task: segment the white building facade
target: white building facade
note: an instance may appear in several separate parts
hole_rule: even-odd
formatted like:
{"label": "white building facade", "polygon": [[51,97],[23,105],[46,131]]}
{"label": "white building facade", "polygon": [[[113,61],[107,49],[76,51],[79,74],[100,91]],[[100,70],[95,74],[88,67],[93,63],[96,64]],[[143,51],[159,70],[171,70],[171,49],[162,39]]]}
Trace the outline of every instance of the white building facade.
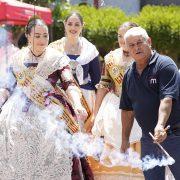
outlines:
{"label": "white building facade", "polygon": [[[99,0],[99,6],[101,7],[105,7],[109,6],[114,7],[118,7],[124,11],[125,13],[129,15],[130,14],[135,14],[139,12],[140,10],[140,0]],[[82,3],[87,3],[91,5],[93,5],[93,0],[70,0],[70,2],[73,6],[74,5]]]}

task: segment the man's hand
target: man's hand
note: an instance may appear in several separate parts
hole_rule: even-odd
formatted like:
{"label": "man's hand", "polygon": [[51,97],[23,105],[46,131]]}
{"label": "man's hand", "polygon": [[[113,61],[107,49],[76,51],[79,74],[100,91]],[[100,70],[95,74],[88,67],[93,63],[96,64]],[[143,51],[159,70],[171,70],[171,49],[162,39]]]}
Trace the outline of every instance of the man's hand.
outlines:
{"label": "man's hand", "polygon": [[154,141],[155,141],[159,143],[161,143],[166,139],[167,135],[166,130],[168,130],[164,128],[169,117],[171,112],[172,106],[172,98],[168,97],[165,98],[160,101],[160,102],[158,118],[158,121],[156,126],[154,130],[154,138],[155,136]]}
{"label": "man's hand", "polygon": [[121,152],[123,153],[127,152],[126,151],[130,146],[129,139],[131,130],[133,125],[134,119],[134,113],[135,112],[131,111],[122,110],[121,113],[122,130],[122,135],[121,139],[122,137]]}
{"label": "man's hand", "polygon": [[125,153],[130,146],[129,140],[122,140],[121,149],[120,148],[121,153]]}
{"label": "man's hand", "polygon": [[164,126],[160,125],[157,124],[154,130],[154,141],[159,142],[157,143],[162,143],[166,138],[167,137],[166,128],[165,130]]}

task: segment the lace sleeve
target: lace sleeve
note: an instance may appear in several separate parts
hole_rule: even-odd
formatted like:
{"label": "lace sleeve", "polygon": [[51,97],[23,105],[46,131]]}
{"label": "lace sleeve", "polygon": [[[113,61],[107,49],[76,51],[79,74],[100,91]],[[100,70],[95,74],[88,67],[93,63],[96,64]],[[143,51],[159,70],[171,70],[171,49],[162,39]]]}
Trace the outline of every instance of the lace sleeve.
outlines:
{"label": "lace sleeve", "polygon": [[71,69],[69,65],[65,66],[59,71],[59,72],[61,76],[61,81],[62,85],[61,83],[62,88],[66,91],[66,95],[67,94],[69,98],[72,103],[73,107],[75,110],[75,112],[77,108],[82,107],[81,100],[82,94],[80,88],[77,86],[73,76],[71,72]]}
{"label": "lace sleeve", "polygon": [[62,85],[61,83],[63,89],[66,90],[67,90],[69,86],[76,86],[75,83],[74,77],[73,77],[70,66],[68,65],[65,66],[61,69],[59,70],[59,74],[61,81]]}

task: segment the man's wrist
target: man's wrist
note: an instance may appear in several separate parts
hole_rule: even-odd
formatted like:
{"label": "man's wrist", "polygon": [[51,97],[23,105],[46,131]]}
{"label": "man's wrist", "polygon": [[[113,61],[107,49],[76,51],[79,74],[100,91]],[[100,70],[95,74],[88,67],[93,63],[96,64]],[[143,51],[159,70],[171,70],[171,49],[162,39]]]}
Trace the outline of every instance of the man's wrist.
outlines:
{"label": "man's wrist", "polygon": [[157,123],[156,127],[157,126],[164,128],[165,127],[165,123]]}
{"label": "man's wrist", "polygon": [[130,142],[129,141],[129,137],[122,137],[122,141]]}

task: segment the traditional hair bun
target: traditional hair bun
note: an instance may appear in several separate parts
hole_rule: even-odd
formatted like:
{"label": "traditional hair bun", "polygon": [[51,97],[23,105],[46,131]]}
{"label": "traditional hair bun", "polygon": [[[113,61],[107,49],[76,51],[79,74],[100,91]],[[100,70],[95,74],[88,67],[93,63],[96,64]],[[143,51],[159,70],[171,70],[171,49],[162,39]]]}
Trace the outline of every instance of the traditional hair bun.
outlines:
{"label": "traditional hair bun", "polygon": [[26,36],[28,33],[29,35],[33,27],[37,26],[35,25],[47,26],[43,20],[37,15],[35,15],[31,17],[28,22],[25,28],[25,32]]}

